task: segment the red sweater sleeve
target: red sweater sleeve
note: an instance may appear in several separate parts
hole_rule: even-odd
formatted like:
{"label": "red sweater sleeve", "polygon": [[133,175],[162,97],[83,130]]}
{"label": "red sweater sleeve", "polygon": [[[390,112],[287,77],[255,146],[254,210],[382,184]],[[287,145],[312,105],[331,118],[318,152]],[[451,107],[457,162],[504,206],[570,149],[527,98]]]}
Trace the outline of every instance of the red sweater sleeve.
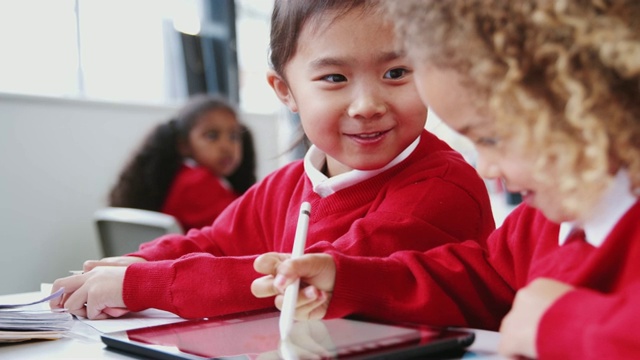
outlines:
{"label": "red sweater sleeve", "polygon": [[390,321],[402,321],[447,326],[467,326],[497,330],[500,320],[508,310],[513,296],[513,290],[504,280],[488,263],[483,249],[475,242],[468,242],[455,246],[444,246],[422,253],[412,251],[398,252],[387,258],[355,257],[332,252],[338,269],[333,296],[327,316],[329,318],[356,315]]}
{"label": "red sweater sleeve", "polygon": [[124,290],[125,303],[132,311],[152,307],[171,311],[185,317],[204,317],[271,306],[272,300],[256,299],[249,293],[251,281],[260,276],[252,268],[253,259],[259,254],[271,251],[291,252],[300,202],[309,201],[312,207],[307,244],[309,252],[332,251],[361,256],[385,257],[400,250],[425,250],[450,242],[458,242],[471,238],[482,241],[494,227],[490,205],[484,184],[473,168],[447,146],[426,132],[416,151],[403,162],[382,173],[323,198],[315,194],[300,162],[292,163],[270,175],[230,205],[210,227],[191,231],[185,236],[168,235],[141,246],[138,252],[132,254],[152,261],[129,266],[125,277]]}
{"label": "red sweater sleeve", "polygon": [[255,256],[235,257],[215,257],[210,254],[200,252],[187,255],[176,261],[157,261],[130,265],[126,271],[123,292],[124,302],[131,311],[139,311],[149,308],[156,308],[166,310],[185,318],[197,318],[273,307],[273,299],[257,299],[251,294],[249,284],[258,275],[254,272],[248,272],[247,269],[252,269]]}
{"label": "red sweater sleeve", "polygon": [[465,326],[497,330],[502,318],[509,309],[516,289],[527,282],[529,259],[536,246],[514,246],[515,233],[525,231],[533,222],[532,215],[533,211],[521,206],[506,219],[502,227],[491,234],[487,241],[488,249],[474,241],[445,245],[423,252],[409,251],[397,252],[386,258],[369,258],[349,256],[336,252],[332,252],[337,268],[336,284],[327,317],[340,317],[355,315],[391,321],[405,321],[447,326]]}

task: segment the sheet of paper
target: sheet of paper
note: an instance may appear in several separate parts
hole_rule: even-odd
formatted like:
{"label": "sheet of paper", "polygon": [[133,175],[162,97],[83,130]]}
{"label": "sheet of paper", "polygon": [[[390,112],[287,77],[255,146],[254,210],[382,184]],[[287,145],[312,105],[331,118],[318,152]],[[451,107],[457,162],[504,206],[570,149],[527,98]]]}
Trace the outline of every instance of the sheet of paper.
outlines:
{"label": "sheet of paper", "polygon": [[81,321],[102,333],[127,330],[144,327],[167,324],[186,320],[174,314],[165,311],[154,309],[148,309],[140,312],[130,313],[118,318],[99,320],[91,320],[84,318],[76,317]]}
{"label": "sheet of paper", "polygon": [[50,300],[60,297],[64,292],[64,288],[60,288],[59,290],[52,294],[45,295],[43,298],[30,301],[10,304],[0,304],[0,309],[10,309],[24,307],[41,303],[47,302]]}
{"label": "sheet of paper", "polygon": [[[90,320],[86,318],[76,317],[77,319],[90,326],[96,330],[103,333],[127,330],[138,328],[171,323],[186,320],[174,314],[165,311],[154,309],[150,309],[139,312],[130,313],[118,318],[99,320]],[[41,292],[44,294],[50,294],[52,289],[52,284],[43,283],[41,286]]]}

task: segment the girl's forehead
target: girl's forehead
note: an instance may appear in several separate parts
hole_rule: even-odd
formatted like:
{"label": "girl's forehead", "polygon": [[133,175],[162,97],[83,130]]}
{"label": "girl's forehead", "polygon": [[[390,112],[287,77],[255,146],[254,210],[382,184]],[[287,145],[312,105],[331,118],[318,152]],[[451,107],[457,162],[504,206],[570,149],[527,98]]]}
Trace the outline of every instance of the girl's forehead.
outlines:
{"label": "girl's forehead", "polygon": [[311,15],[302,25],[300,32],[307,31],[314,34],[319,32],[320,33],[337,22],[348,18],[348,20],[353,22],[370,20],[370,16],[374,13],[363,6],[347,9],[330,9]]}

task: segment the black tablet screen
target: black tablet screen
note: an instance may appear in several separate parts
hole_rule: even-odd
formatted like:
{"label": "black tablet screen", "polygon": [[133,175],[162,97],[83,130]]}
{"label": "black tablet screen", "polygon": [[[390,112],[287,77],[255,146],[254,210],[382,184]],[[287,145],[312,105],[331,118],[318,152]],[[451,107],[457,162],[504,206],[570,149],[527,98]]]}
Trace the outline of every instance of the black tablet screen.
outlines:
{"label": "black tablet screen", "polygon": [[[296,322],[287,341],[281,341],[278,329],[278,313],[272,312],[239,317],[226,317],[189,321],[126,331],[121,334],[111,334],[110,338],[119,338],[129,344],[137,344],[138,350],[158,351],[162,353],[177,355],[172,358],[196,358],[280,359],[335,358],[366,357],[370,355],[410,353],[426,353],[469,344],[473,341],[473,334],[436,328],[393,325],[344,319],[339,319]],[[113,347],[113,344],[105,340],[103,335],[103,341]]]}

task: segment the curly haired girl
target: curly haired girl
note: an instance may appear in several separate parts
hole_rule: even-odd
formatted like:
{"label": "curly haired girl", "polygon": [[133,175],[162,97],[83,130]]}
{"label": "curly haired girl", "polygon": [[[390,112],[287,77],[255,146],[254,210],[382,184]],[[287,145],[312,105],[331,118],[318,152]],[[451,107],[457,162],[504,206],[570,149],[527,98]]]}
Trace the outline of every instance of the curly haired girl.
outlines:
{"label": "curly haired girl", "polygon": [[297,318],[339,317],[349,315],[500,330],[502,355],[548,358],[625,359],[640,357],[637,332],[640,319],[640,200],[640,3],[636,1],[566,0],[405,0],[387,1],[389,18],[394,20],[414,62],[417,87],[423,101],[448,125],[473,141],[478,152],[478,173],[487,178],[502,178],[510,191],[521,193],[524,201],[489,238],[487,252],[472,242],[445,245],[425,252],[398,252],[387,258],[355,257],[338,253],[306,255],[293,261],[283,254],[266,254],[256,260],[255,269],[269,276],[255,280],[251,289],[257,297],[275,296],[278,305],[284,287],[299,277],[310,286],[301,289]]}

